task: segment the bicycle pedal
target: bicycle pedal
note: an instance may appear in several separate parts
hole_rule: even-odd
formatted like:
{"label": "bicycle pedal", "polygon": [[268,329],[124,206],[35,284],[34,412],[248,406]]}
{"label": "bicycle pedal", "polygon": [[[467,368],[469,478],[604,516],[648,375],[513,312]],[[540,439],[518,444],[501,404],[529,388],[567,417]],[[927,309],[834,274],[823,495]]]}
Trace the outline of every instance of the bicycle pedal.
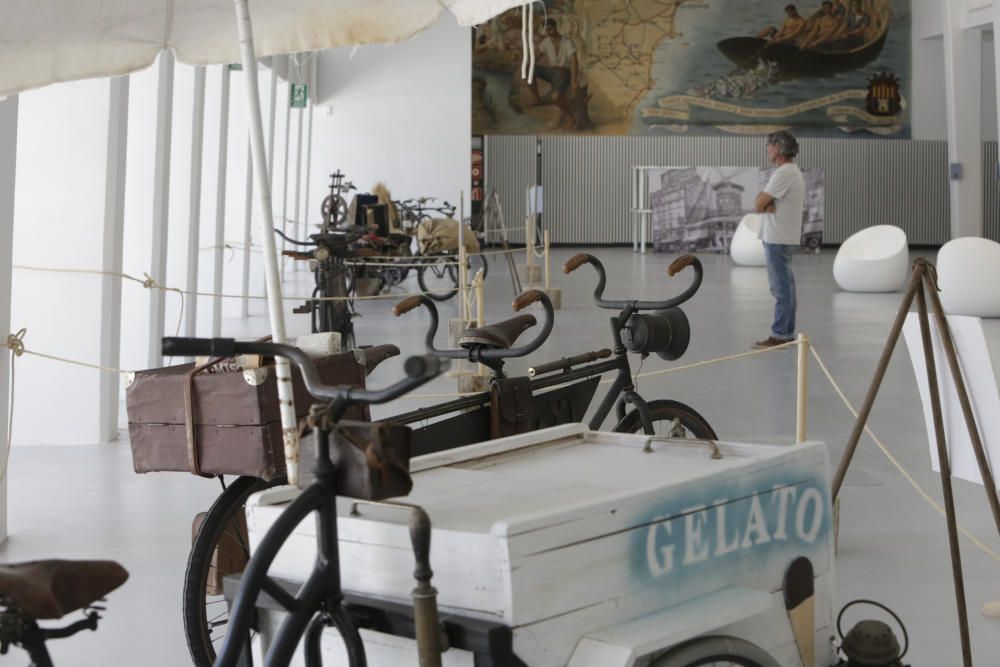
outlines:
{"label": "bicycle pedal", "polygon": [[303,305],[294,307],[292,311],[294,315],[295,314],[307,314],[312,312],[313,308],[312,303],[308,303]]}

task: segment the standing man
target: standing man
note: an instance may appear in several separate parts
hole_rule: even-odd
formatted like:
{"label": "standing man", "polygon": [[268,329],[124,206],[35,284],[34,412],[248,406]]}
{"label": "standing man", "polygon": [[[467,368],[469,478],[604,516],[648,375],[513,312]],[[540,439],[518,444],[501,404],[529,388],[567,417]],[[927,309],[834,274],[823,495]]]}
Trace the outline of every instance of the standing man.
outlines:
{"label": "standing man", "polygon": [[770,336],[753,344],[754,349],[769,348],[789,342],[795,338],[796,298],[794,277],[791,266],[793,248],[801,243],[805,186],[803,175],[794,161],[800,149],[796,140],[788,131],[779,131],[768,135],[766,149],[769,162],[776,166],[765,188],[755,199],[755,209],[761,216],[760,237],[764,244],[770,291],[776,302]]}

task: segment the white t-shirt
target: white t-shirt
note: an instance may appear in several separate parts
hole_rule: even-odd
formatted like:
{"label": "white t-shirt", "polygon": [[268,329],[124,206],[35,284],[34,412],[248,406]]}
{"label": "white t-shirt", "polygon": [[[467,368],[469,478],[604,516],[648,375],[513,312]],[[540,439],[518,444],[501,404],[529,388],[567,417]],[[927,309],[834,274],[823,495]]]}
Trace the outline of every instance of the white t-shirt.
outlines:
{"label": "white t-shirt", "polygon": [[560,67],[570,67],[572,62],[572,58],[575,53],[575,48],[571,40],[564,36],[561,39],[559,46],[557,50],[552,39],[546,36],[541,42],[539,46],[545,60],[546,65]]}
{"label": "white t-shirt", "polygon": [[805,182],[799,167],[794,163],[785,163],[773,172],[763,191],[775,199],[775,212],[761,214],[760,238],[766,243],[786,245],[801,245],[805,192]]}

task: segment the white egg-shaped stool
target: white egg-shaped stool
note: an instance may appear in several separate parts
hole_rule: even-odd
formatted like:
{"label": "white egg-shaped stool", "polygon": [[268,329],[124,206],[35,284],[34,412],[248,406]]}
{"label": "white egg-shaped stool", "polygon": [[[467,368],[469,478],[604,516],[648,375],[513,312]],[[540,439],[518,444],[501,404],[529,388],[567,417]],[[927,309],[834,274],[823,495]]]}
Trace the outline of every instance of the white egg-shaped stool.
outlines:
{"label": "white egg-shaped stool", "polygon": [[937,258],[938,284],[941,290],[940,297],[945,312],[949,314],[994,318],[1000,316],[1000,244],[988,239],[977,237],[963,237],[948,242],[940,248]]}
{"label": "white egg-shaped stool", "polygon": [[749,214],[744,216],[735,231],[730,244],[730,254],[735,264],[743,266],[766,266],[766,261],[764,247],[759,237],[761,221],[758,214]]}
{"label": "white egg-shaped stool", "polygon": [[903,229],[890,225],[877,225],[862,230],[852,235],[842,243],[834,259],[833,270],[834,279],[842,290],[852,292],[893,292],[901,289],[909,273],[909,263],[907,237]]}

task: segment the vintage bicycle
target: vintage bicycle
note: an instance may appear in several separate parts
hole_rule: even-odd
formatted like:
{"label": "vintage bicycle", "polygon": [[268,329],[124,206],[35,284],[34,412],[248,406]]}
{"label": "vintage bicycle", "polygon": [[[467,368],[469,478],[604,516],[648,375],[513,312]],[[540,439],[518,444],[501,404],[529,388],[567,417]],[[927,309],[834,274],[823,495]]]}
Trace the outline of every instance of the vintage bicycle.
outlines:
{"label": "vintage bicycle", "polygon": [[331,183],[329,187],[330,192],[324,199],[321,206],[322,224],[321,231],[325,233],[345,223],[348,215],[348,205],[345,195],[352,190],[356,190],[354,184],[348,181],[344,181],[345,175],[339,169],[331,175]]}
{"label": "vintage bicycle", "polygon": [[690,337],[690,324],[679,306],[691,298],[701,286],[703,271],[700,260],[688,254],[674,261],[667,270],[671,277],[690,265],[696,276],[682,294],[662,301],[604,300],[606,273],[600,261],[590,254],[581,254],[570,259],[565,268],[567,274],[589,262],[600,275],[594,298],[599,308],[620,310],[610,321],[613,347],[531,367],[527,377],[508,378],[504,370],[504,360],[527,355],[539,348],[551,331],[554,314],[549,298],[538,289],[523,293],[514,303],[515,311],[537,302],[544,308],[543,330],[528,345],[513,347],[520,335],[538,322],[530,313],[490,325],[466,330],[457,337],[461,349],[440,350],[434,344],[439,319],[435,304],[425,296],[415,295],[395,305],[394,312],[397,316],[423,306],[431,317],[425,340],[428,351],[441,356],[484,364],[492,371],[490,390],[388,418],[393,423],[413,424],[448,415],[455,415],[414,430],[413,444],[416,455],[545,427],[583,420],[602,375],[614,372],[614,381],[588,424],[597,431],[615,408],[615,431],[716,440],[716,434],[705,418],[688,405],[672,399],[645,400],[636,390],[628,354],[637,353],[644,357],[654,353],[667,360],[677,360],[686,350]]}
{"label": "vintage bicycle", "polygon": [[292,238],[275,228],[275,233],[294,245],[313,248],[309,251],[286,250],[283,254],[294,259],[312,262],[315,284],[311,299],[304,304],[293,309],[294,313],[311,315],[311,332],[336,332],[340,334],[342,349],[353,349],[355,345],[353,319],[355,315],[350,297],[353,285],[352,268],[345,263],[356,255],[351,245],[365,234],[365,228],[353,226],[310,235],[308,242]]}
{"label": "vintage bicycle", "polygon": [[[220,667],[234,667],[249,659],[257,598],[263,593],[278,601],[291,615],[266,654],[265,665],[286,665],[304,636],[306,661],[311,665],[319,665],[319,637],[325,626],[336,627],[345,639],[352,666],[363,667],[366,663],[356,620],[345,606],[340,584],[336,497],[340,496],[375,502],[409,493],[407,427],[342,421],[343,414],[353,406],[388,402],[431,380],[447,368],[448,362],[431,355],[411,357],[405,363],[406,378],[382,390],[367,390],[349,386],[331,386],[322,384],[312,359],[294,346],[259,342],[237,342],[231,339],[163,338],[164,355],[207,355],[225,357],[241,354],[285,356],[297,364],[308,392],[318,401],[310,407],[311,443],[314,448],[313,482],[298,496],[275,529],[260,543],[242,575],[240,588],[229,617],[229,630],[214,664]],[[317,517],[317,546],[319,555],[311,581],[296,594],[288,593],[266,573],[288,535],[314,510]],[[437,615],[429,561],[430,521],[419,508],[394,504],[412,514],[411,533],[416,563],[414,601],[417,628],[423,628],[424,641],[430,643],[429,651],[439,655]]]}
{"label": "vintage bicycle", "polygon": [[[31,667],[54,667],[46,645],[47,640],[70,637],[84,630],[96,630],[104,607],[98,604],[105,596],[119,587],[128,579],[128,572],[118,563],[111,561],[44,560],[24,563],[0,565],[0,655],[5,655],[12,646],[22,647],[32,661]],[[79,610],[85,617],[61,628],[42,627],[37,622],[58,619]]]}

